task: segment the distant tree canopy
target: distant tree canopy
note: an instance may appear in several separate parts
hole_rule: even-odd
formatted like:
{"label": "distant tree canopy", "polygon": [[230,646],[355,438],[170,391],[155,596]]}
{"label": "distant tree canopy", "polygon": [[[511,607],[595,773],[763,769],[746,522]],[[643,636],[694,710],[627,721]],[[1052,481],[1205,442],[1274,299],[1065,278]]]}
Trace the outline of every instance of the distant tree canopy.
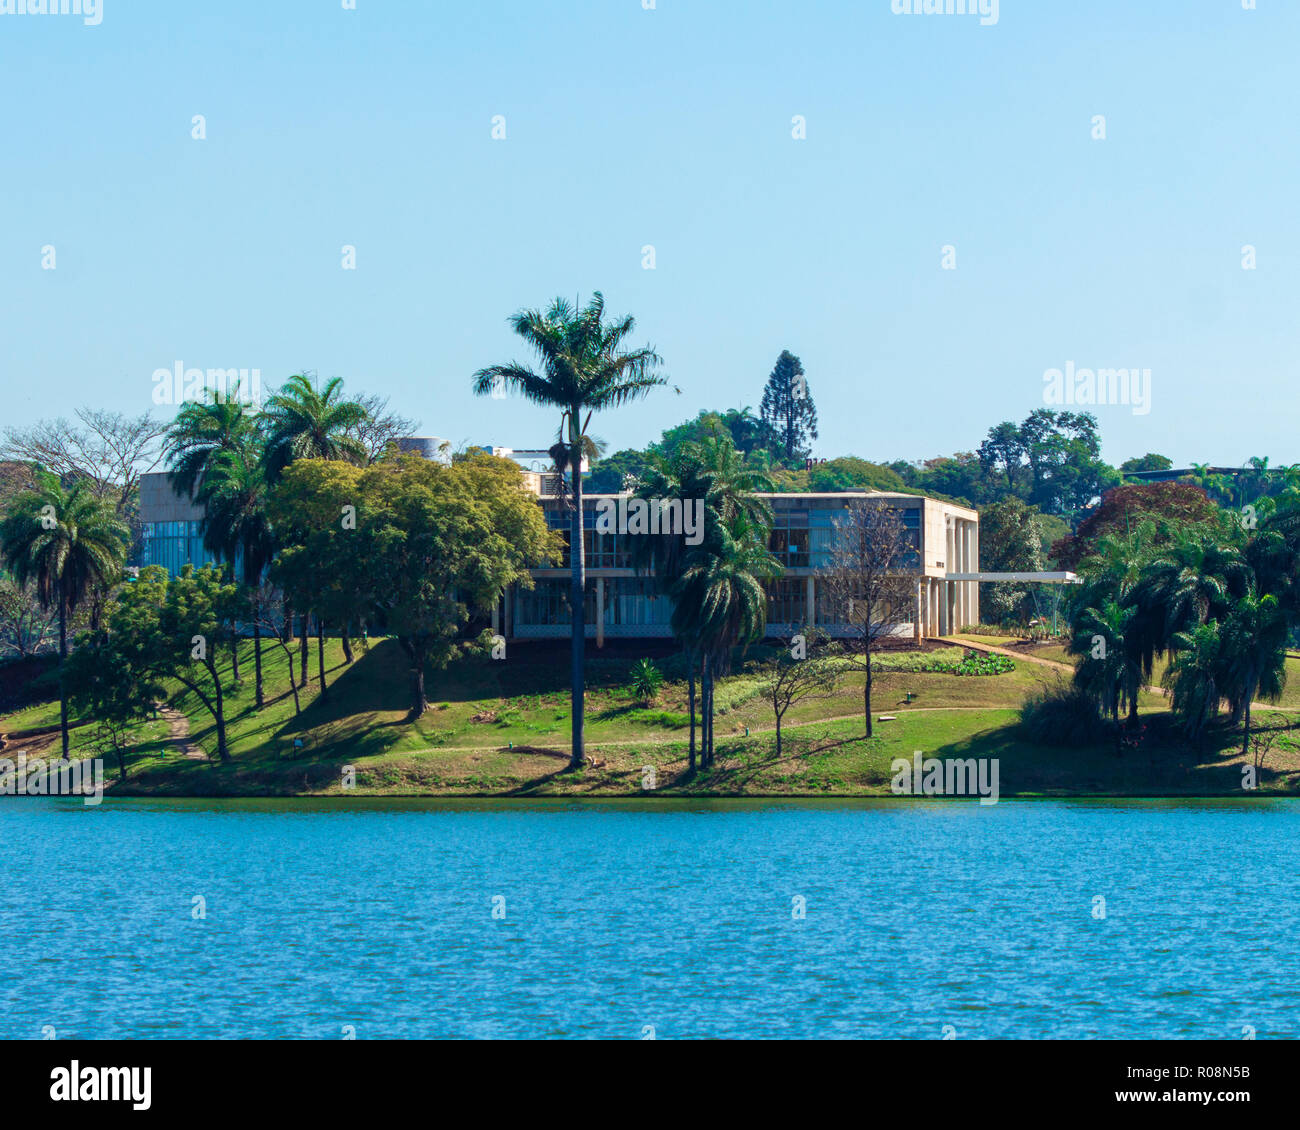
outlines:
{"label": "distant tree canopy", "polygon": [[[980,569],[992,572],[1035,572],[1044,569],[1042,543],[1042,514],[1014,496],[980,510]],[[1032,591],[1029,585],[1001,582],[981,583],[980,601],[983,618],[990,623],[1027,619],[1032,610]]]}
{"label": "distant tree canopy", "polygon": [[1149,453],[1143,456],[1131,458],[1123,462],[1118,469],[1123,473],[1164,471],[1172,469],[1173,461],[1168,457],[1154,453]]}
{"label": "distant tree canopy", "polygon": [[857,491],[904,491],[908,488],[895,471],[888,467],[853,456],[844,456],[814,465],[807,472],[807,489],[816,492]]}
{"label": "distant tree canopy", "polygon": [[767,381],[760,407],[761,422],[769,429],[775,440],[775,450],[788,468],[811,456],[811,440],[818,437],[817,414],[801,360],[784,349]]}
{"label": "distant tree canopy", "polygon": [[1084,519],[1075,532],[1051,546],[1052,557],[1065,569],[1073,569],[1094,550],[1101,538],[1108,534],[1124,534],[1143,519],[1154,521],[1159,538],[1171,537],[1174,531],[1189,524],[1218,524],[1221,512],[1201,488],[1183,482],[1126,484],[1107,491],[1098,506]]}
{"label": "distant tree canopy", "polygon": [[1074,523],[1105,489],[1119,484],[1121,475],[1100,458],[1100,435],[1095,417],[1086,413],[1055,412],[1038,408],[1019,424],[1006,420],[992,427],[975,453],[965,452],[915,463],[900,461],[890,465],[910,488],[934,496],[952,499],[979,508],[1013,496],[1037,508],[1043,515],[1055,515]]}

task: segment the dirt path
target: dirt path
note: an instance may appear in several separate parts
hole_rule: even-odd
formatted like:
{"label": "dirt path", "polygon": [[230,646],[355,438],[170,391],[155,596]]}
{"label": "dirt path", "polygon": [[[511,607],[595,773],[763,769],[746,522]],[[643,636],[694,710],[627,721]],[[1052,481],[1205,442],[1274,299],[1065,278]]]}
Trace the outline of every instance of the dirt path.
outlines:
{"label": "dirt path", "polygon": [[175,748],[187,758],[199,760],[207,760],[207,754],[189,739],[189,727],[188,720],[183,714],[166,704],[157,704],[158,712],[168,723],[168,739]]}
{"label": "dirt path", "polygon": [[1074,666],[1057,661],[1035,656],[1031,653],[991,645],[975,641],[965,637],[948,637],[958,644],[983,653],[1000,655],[1037,664],[1064,673],[1074,674]]}

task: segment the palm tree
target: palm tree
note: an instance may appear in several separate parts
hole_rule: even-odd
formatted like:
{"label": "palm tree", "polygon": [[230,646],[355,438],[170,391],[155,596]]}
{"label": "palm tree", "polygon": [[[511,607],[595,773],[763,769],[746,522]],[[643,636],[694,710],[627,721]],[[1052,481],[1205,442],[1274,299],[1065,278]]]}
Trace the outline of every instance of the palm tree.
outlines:
{"label": "palm tree", "polygon": [[1257,694],[1268,701],[1277,701],[1286,683],[1285,652],[1289,629],[1288,620],[1275,595],[1258,596],[1250,591],[1233,605],[1220,630],[1220,662],[1222,666],[1221,684],[1231,705],[1233,718],[1244,717],[1242,747],[1243,757],[1248,753],[1251,723],[1251,704]]}
{"label": "palm tree", "polygon": [[1072,638],[1068,648],[1069,653],[1082,658],[1075,672],[1075,683],[1094,698],[1113,720],[1118,721],[1122,710],[1127,706],[1130,722],[1136,719],[1138,694],[1143,681],[1141,665],[1127,636],[1131,624],[1138,614],[1137,606],[1124,607],[1114,599],[1105,602],[1100,609],[1091,607],[1084,609],[1074,621]]}
{"label": "palm tree", "polygon": [[198,494],[205,508],[201,528],[206,548],[233,563],[242,556],[242,581],[252,595],[254,605],[252,612],[255,670],[255,701],[258,708],[264,706],[261,642],[261,610],[258,596],[265,568],[274,554],[275,542],[267,511],[267,482],[258,451],[250,445],[245,451],[222,451],[209,466]]}
{"label": "palm tree", "polygon": [[0,524],[0,552],[19,586],[33,582],[38,600],[44,610],[57,607],[59,628],[60,681],[60,720],[63,757],[69,753],[68,707],[63,675],[68,655],[68,622],[78,605],[97,589],[104,588],[120,577],[130,533],[107,503],[96,496],[88,479],[78,479],[66,492],[54,475],[42,475],[38,489],[16,497],[7,518]]}
{"label": "palm tree", "polygon": [[[323,389],[318,389],[313,376],[301,373],[292,375],[278,393],[268,399],[264,415],[264,466],[268,483],[274,485],[291,462],[301,458],[336,460],[363,465],[368,461],[366,448],[357,433],[370,417],[366,403],[343,398],[343,379],[335,377],[326,382]],[[300,685],[305,686],[308,678],[308,620],[310,609],[301,609],[302,621]],[[323,628],[318,619],[318,646],[323,649]],[[320,665],[322,672],[324,661],[322,652]]]}
{"label": "palm tree", "polygon": [[[714,435],[699,441],[685,441],[666,455],[650,452],[651,472],[635,493],[646,499],[678,498],[704,503],[706,527],[742,515],[755,532],[759,546],[766,544],[772,521],[771,507],[753,492],[772,489],[767,476],[742,462],[730,436],[715,428]],[[697,667],[703,684],[706,658],[691,618],[675,612],[687,593],[680,585],[684,571],[695,561],[681,533],[639,537],[633,543],[633,561],[637,569],[653,573],[659,588],[674,604],[675,635],[682,647],[687,670],[690,729],[688,749],[690,771],[696,768],[695,696]]]}
{"label": "palm tree", "polygon": [[365,465],[366,449],[354,432],[368,418],[364,404],[342,398],[342,378],[330,378],[320,390],[306,373],[291,376],[281,390],[267,401],[265,412],[266,443],[265,458],[268,482],[274,483],[293,460],[301,458],[336,460]]}
{"label": "palm tree", "polygon": [[1200,528],[1190,528],[1181,532],[1172,544],[1162,548],[1144,569],[1139,595],[1147,606],[1160,612],[1163,623],[1163,646],[1168,646],[1175,634],[1222,617],[1232,602],[1246,592],[1250,582],[1250,570],[1237,546],[1225,543],[1215,532]]}
{"label": "palm tree", "polygon": [[1175,633],[1172,639],[1173,658],[1162,680],[1164,688],[1169,692],[1172,709],[1181,721],[1186,735],[1198,744],[1212,718],[1218,714],[1222,692],[1219,683],[1220,665],[1220,637],[1217,620],[1197,626],[1190,631]]}
{"label": "palm tree", "polygon": [[572,468],[572,510],[570,540],[572,635],[571,683],[572,689],[571,767],[580,766],[584,759],[585,559],[581,467],[583,452],[588,449],[587,428],[594,412],[618,407],[645,396],[650,390],[668,382],[654,372],[662,360],[650,347],[624,351],[623,343],[636,327],[633,317],[623,317],[604,322],[605,302],[599,291],[581,310],[558,297],[546,312],[523,310],[508,319],[512,328],[538,355],[540,373],[516,362],[482,368],[473,376],[475,394],[485,397],[504,385],[532,402],[561,411],[557,466]]}
{"label": "palm tree", "polygon": [[[249,451],[257,446],[259,439],[257,423],[249,407],[241,398],[237,381],[225,394],[207,388],[203,400],[185,403],[168,429],[163,449],[163,458],[169,469],[169,481],[177,495],[202,501],[205,481],[218,461],[226,457],[245,458]],[[220,537],[208,538],[205,530],[205,547],[223,558],[234,572],[235,548]],[[237,635],[232,632],[232,676],[238,681],[239,671]]]}
{"label": "palm tree", "polygon": [[163,458],[169,469],[169,479],[176,493],[193,498],[213,461],[223,452],[242,452],[257,439],[257,424],[247,405],[240,401],[238,383],[224,397],[209,388],[203,401],[185,403],[168,429],[163,448]]}
{"label": "palm tree", "polygon": [[701,763],[706,769],[714,762],[714,684],[718,675],[725,674],[733,648],[761,638],[766,624],[767,595],[762,580],[778,575],[781,568],[762,537],[742,514],[725,521],[711,522],[702,545],[688,554],[686,566],[675,587],[674,632],[681,638],[694,640],[703,658]]}

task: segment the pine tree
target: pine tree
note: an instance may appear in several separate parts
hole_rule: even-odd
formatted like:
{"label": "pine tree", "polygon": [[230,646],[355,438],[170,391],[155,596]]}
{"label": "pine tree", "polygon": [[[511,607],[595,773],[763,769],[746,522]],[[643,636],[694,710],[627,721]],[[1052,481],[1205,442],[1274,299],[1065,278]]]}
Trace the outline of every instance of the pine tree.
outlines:
{"label": "pine tree", "polygon": [[791,468],[811,455],[811,440],[818,437],[816,409],[809,390],[801,360],[788,351],[783,350],[767,382],[760,406],[761,420],[772,437],[774,451]]}

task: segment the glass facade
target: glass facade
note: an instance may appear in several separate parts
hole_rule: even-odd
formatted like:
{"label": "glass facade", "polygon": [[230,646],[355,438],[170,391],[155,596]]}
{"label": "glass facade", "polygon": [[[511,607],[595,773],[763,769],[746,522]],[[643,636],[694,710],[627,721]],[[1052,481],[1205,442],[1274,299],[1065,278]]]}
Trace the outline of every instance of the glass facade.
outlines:
{"label": "glass facade", "polygon": [[[633,568],[633,562],[626,543],[627,535],[599,533],[595,530],[596,511],[593,503],[583,505],[585,565],[590,569]],[[561,533],[564,544],[561,565],[567,568],[570,564],[569,548],[571,532],[572,512],[568,509],[548,507],[545,512],[548,527]]]}
{"label": "glass facade", "polygon": [[176,521],[172,522],[143,523],[141,565],[160,565],[172,575],[178,575],[185,564],[192,564],[196,569],[217,562],[216,556],[208,552],[203,546],[199,521]]}
{"label": "glass facade", "polygon": [[804,624],[807,619],[807,581],[804,577],[796,579],[780,579],[767,584],[768,606],[767,617],[769,624]]}

